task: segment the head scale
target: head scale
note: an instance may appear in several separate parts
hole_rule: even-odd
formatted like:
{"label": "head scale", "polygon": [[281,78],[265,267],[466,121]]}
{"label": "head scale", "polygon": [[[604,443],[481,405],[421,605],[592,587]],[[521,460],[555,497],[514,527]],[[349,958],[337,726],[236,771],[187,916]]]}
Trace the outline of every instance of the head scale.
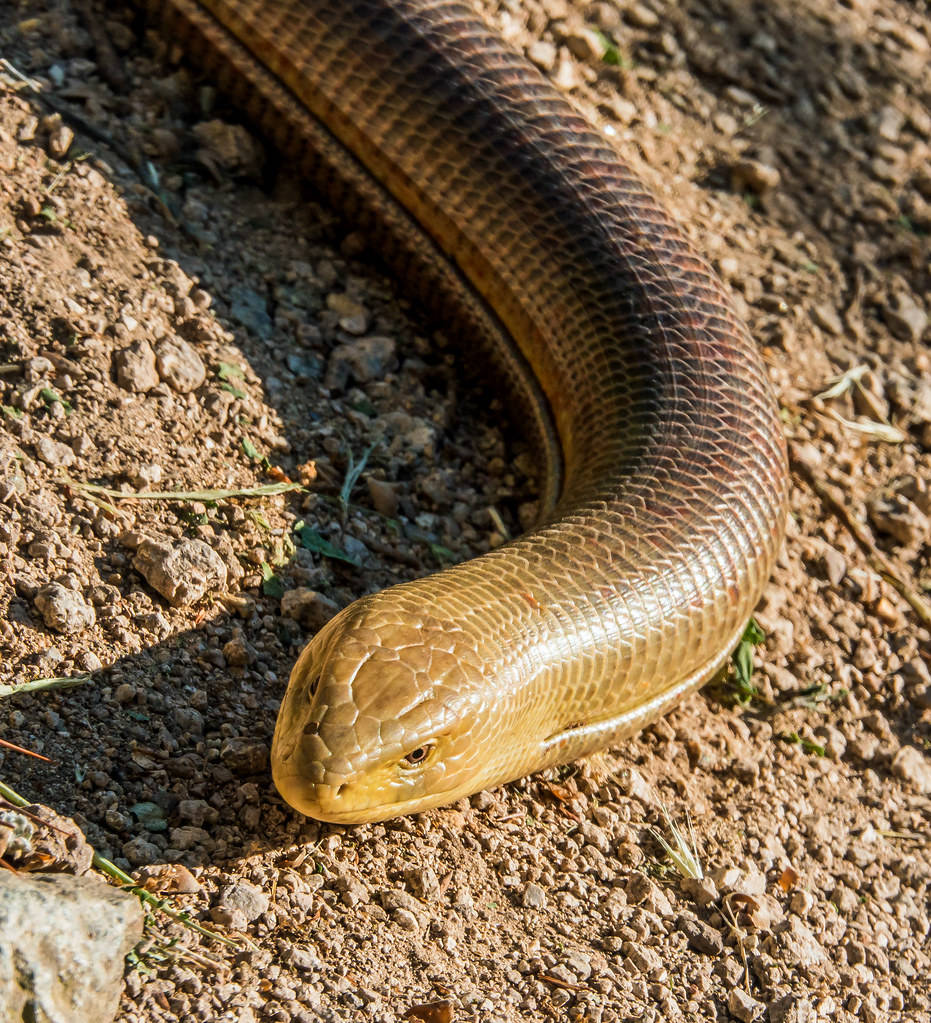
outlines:
{"label": "head scale", "polygon": [[462,628],[426,614],[424,601],[399,603],[395,595],[406,589],[401,586],[355,602],[330,621],[305,649],[294,668],[279,715],[272,750],[273,775],[279,791],[292,806],[311,817],[342,823],[374,821],[447,803],[501,779],[502,774],[493,734],[482,740],[486,730],[502,726],[487,719],[485,689],[491,683],[471,637]]}

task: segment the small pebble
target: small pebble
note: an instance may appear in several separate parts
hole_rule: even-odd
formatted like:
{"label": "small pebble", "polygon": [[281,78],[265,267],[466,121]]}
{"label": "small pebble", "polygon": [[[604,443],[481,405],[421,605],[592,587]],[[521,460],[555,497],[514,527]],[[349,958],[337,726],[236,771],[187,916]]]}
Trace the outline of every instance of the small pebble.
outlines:
{"label": "small pebble", "polygon": [[151,346],[146,340],[138,340],[115,354],[114,360],[117,382],[123,389],[138,393],[150,390],[158,385],[160,380],[156,367],[156,356]]}

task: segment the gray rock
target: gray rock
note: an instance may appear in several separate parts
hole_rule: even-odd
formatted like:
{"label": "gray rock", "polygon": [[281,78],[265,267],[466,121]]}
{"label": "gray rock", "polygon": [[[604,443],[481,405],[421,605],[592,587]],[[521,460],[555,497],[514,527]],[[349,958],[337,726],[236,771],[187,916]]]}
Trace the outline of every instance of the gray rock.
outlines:
{"label": "gray rock", "polygon": [[217,906],[228,911],[241,913],[245,919],[246,923],[250,923],[267,911],[269,904],[269,896],[258,887],[244,880],[240,880],[233,884],[220,889]]}
{"label": "gray rock", "polygon": [[622,948],[626,956],[626,962],[640,974],[649,974],[662,968],[663,962],[659,954],[653,949],[648,946],[627,941]]}
{"label": "gray rock", "polygon": [[289,370],[300,380],[319,379],[323,376],[323,362],[316,354],[296,352],[286,356],[286,364]]}
{"label": "gray rock", "polygon": [[158,862],[161,858],[161,848],[146,837],[139,836],[124,843],[121,849],[122,855],[134,866],[147,865]]}
{"label": "gray rock", "polygon": [[232,301],[230,309],[230,316],[236,321],[258,337],[263,339],[270,337],[273,330],[273,322],[267,310],[266,299],[254,290],[242,287]]}
{"label": "gray rock", "polygon": [[420,925],[417,916],[413,913],[403,908],[398,908],[393,912],[392,917],[396,924],[405,930],[412,931],[418,930]]}
{"label": "gray rock", "polygon": [[701,954],[719,956],[723,950],[723,938],[718,930],[690,915],[682,914],[676,919],[676,929],[687,937],[689,947]]}
{"label": "gray rock", "polygon": [[576,976],[579,982],[583,982],[589,979],[592,973],[592,968],[590,956],[578,951],[571,951],[566,954],[564,961],[565,965]]}
{"label": "gray rock", "polygon": [[345,343],[334,349],[329,358],[324,385],[331,389],[339,391],[345,388],[350,379],[363,383],[381,379],[395,363],[396,347],[393,339],[381,336],[372,336]]}
{"label": "gray rock", "polygon": [[380,900],[383,908],[402,929],[414,931],[420,928],[420,915],[423,911],[421,904],[410,894],[400,889],[381,891]]}
{"label": "gray rock", "polygon": [[733,988],[730,993],[728,999],[728,1010],[731,1015],[742,1023],[751,1023],[761,1015],[764,1005],[756,1000],[741,988]]}
{"label": "gray rock", "polygon": [[90,673],[96,672],[102,668],[102,662],[95,652],[88,650],[80,652],[76,659],[76,663],[79,668]]}
{"label": "gray rock", "polygon": [[202,385],[206,376],[206,369],[199,355],[188,342],[179,337],[166,337],[158,342],[155,350],[157,371],[161,379],[177,392],[186,394]]}
{"label": "gray rock", "polygon": [[931,672],[925,663],[919,656],[904,664],[901,670],[903,676],[907,681],[920,684],[927,686],[931,686]]}
{"label": "gray rock", "polygon": [[219,752],[225,766],[236,775],[251,775],[261,773],[267,769],[269,760],[269,746],[261,740],[245,737],[230,737],[224,741]]}
{"label": "gray rock", "polygon": [[739,192],[747,191],[762,196],[779,185],[781,177],[778,169],[761,161],[748,159],[739,161],[731,167],[731,182],[733,190]]}
{"label": "gray rock", "polygon": [[579,60],[597,65],[601,61],[605,51],[605,45],[598,33],[586,26],[578,26],[570,31],[566,37],[566,44],[571,53]]}
{"label": "gray rock", "polygon": [[867,503],[867,510],[870,521],[881,532],[887,534],[904,546],[911,547],[925,542],[931,534],[931,523],[926,515],[912,502],[898,495],[887,497],[875,494]]}
{"label": "gray rock", "polygon": [[366,482],[373,505],[378,512],[389,517],[393,517],[397,513],[399,501],[398,486],[386,481],[377,479],[371,476],[366,476]]}
{"label": "gray rock", "polygon": [[769,1002],[768,1009],[769,1023],[813,1023],[818,1018],[808,998],[799,996],[795,994],[788,994]]}
{"label": "gray rock", "polygon": [[924,794],[931,794],[931,760],[915,747],[906,745],[899,750],[892,761],[891,767],[893,774],[912,785],[920,792]]}
{"label": "gray rock", "polygon": [[115,354],[114,360],[117,382],[123,389],[139,393],[147,391],[158,385],[160,381],[156,368],[156,356],[151,346],[146,340],[138,340]]}
{"label": "gray rock", "polygon": [[811,315],[814,322],[823,329],[836,336],[841,336],[844,331],[844,326],[835,308],[832,304],[826,302],[814,305],[811,310]]}
{"label": "gray rock", "polygon": [[243,126],[216,119],[195,124],[192,130],[208,160],[218,165],[230,173],[256,177],[260,174],[264,161],[264,151],[262,147]]}
{"label": "gray rock", "polygon": [[82,595],[54,581],[42,587],[36,594],[34,600],[36,607],[42,615],[47,627],[56,631],[67,634],[76,633],[95,624],[96,618],[95,610],[86,603]]}
{"label": "gray rock", "polygon": [[437,902],[440,898],[440,884],[436,874],[432,867],[411,865],[404,870],[404,879],[411,891],[421,900],[427,902]]}
{"label": "gray rock", "polygon": [[116,1016],[122,985],[123,959],[142,937],[143,912],[137,899],[94,878],[58,874],[18,875],[5,871],[0,874],[0,1008],[0,1020],[45,1020],[56,1023],[107,1023]]}
{"label": "gray rock", "polygon": [[326,624],[339,610],[338,606],[322,594],[309,588],[299,587],[285,592],[281,599],[280,611],[283,616],[298,622],[312,632],[316,632]]}
{"label": "gray rock", "polygon": [[340,867],[334,882],[334,886],[339,893],[342,902],[347,908],[370,902],[370,896],[367,888],[352,872]]}
{"label": "gray rock", "polygon": [[204,716],[197,710],[191,707],[186,707],[182,706],[175,709],[173,715],[176,723],[181,730],[196,735],[202,735],[204,730]]}
{"label": "gray rock", "polygon": [[847,572],[847,565],[846,560],[842,554],[830,545],[825,544],[821,557],[824,572],[825,576],[832,585],[836,586],[840,584]]}
{"label": "gray rock", "polygon": [[928,316],[924,309],[916,302],[908,292],[900,292],[883,310],[885,321],[894,335],[902,340],[916,342],[920,340],[928,324]]}
{"label": "gray rock", "polygon": [[370,315],[366,307],[343,292],[334,292],[327,295],[327,308],[337,314],[339,327],[348,333],[355,335],[362,335],[369,329]]}
{"label": "gray rock", "polygon": [[561,963],[557,963],[547,969],[547,975],[564,984],[574,986],[578,984],[578,979],[574,973],[565,965]]}
{"label": "gray rock", "polygon": [[888,105],[879,110],[876,120],[876,129],[879,136],[886,141],[895,142],[898,138],[905,121],[905,115],[894,106]]}
{"label": "gray rock", "polygon": [[876,757],[879,747],[879,739],[874,735],[865,732],[860,735],[853,738],[848,741],[848,749],[852,756],[865,762],[870,762]]}
{"label": "gray rock", "polygon": [[700,879],[684,878],[681,883],[682,889],[694,899],[698,905],[704,907],[716,901],[719,897],[719,892],[714,880],[709,875]]}
{"label": "gray rock", "polygon": [[221,556],[204,542],[196,539],[186,539],[176,543],[162,539],[146,539],[139,543],[132,564],[153,588],[168,600],[175,607],[190,605],[212,590],[222,589],[227,581],[227,568]]}
{"label": "gray rock", "polygon": [[644,4],[635,2],[632,6],[625,10],[624,15],[625,19],[636,27],[647,29],[656,28],[659,24],[659,17],[651,8]]}
{"label": "gray rock", "polygon": [[243,667],[255,662],[255,652],[251,645],[247,642],[241,632],[237,632],[223,647],[222,651],[224,659],[228,665],[236,667]]}
{"label": "gray rock", "polygon": [[522,897],[522,905],[526,908],[541,910],[545,909],[547,904],[546,894],[542,888],[538,885],[530,882],[525,888]]}
{"label": "gray rock", "polygon": [[784,950],[785,959],[788,964],[804,968],[819,964],[825,957],[825,951],[810,929],[796,917],[790,915],[784,924],[780,925],[778,933],[778,941]]}
{"label": "gray rock", "polygon": [[70,126],[64,123],[57,123],[49,132],[47,140],[47,148],[50,156],[61,161],[65,157],[74,138],[74,131]]}
{"label": "gray rock", "polygon": [[180,819],[197,827],[201,827],[205,823],[215,823],[219,817],[219,812],[206,801],[201,799],[186,799],[179,802],[177,808],[177,812]]}
{"label": "gray rock", "polygon": [[35,443],[37,457],[46,464],[53,467],[68,467],[75,463],[75,456],[73,451],[70,447],[47,436],[41,436]]}
{"label": "gray rock", "polygon": [[837,761],[842,759],[847,749],[847,739],[842,731],[831,725],[824,725],[815,730],[815,737],[824,748],[826,755]]}
{"label": "gray rock", "polygon": [[536,40],[527,48],[527,56],[531,61],[543,70],[547,72],[552,71],[556,64],[557,54],[556,46],[552,42],[545,40]]}
{"label": "gray rock", "polygon": [[635,905],[640,905],[664,918],[670,917],[673,912],[672,906],[667,896],[660,887],[645,874],[639,871],[634,871],[631,875],[627,885],[626,892],[628,901]]}

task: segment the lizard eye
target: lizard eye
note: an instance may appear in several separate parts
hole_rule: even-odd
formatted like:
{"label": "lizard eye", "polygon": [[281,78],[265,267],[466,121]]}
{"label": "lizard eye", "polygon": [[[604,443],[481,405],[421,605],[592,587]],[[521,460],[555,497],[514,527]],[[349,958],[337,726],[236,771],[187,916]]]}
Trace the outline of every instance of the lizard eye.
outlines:
{"label": "lizard eye", "polygon": [[403,759],[404,764],[411,766],[418,766],[426,760],[432,748],[430,745],[424,745],[414,749],[406,755]]}

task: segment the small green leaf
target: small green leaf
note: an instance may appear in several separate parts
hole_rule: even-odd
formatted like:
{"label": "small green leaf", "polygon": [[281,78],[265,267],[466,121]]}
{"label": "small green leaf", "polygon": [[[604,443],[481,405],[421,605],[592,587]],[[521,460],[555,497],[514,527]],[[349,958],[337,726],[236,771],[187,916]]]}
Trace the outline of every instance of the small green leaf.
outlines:
{"label": "small green leaf", "polygon": [[261,563],[262,585],[262,592],[267,596],[280,599],[285,592],[285,588],[279,577],[275,573],[271,565],[266,562]]}
{"label": "small green leaf", "polygon": [[740,641],[755,645],[761,645],[765,640],[766,634],[752,617],[748,622]]}
{"label": "small green leaf", "polygon": [[615,66],[623,68],[627,66],[627,62],[621,53],[617,45],[611,37],[600,30],[596,30],[596,34],[598,38],[603,50],[601,58],[603,63],[611,66]]}
{"label": "small green leaf", "polygon": [[61,398],[55,391],[50,388],[42,388],[39,393],[46,406],[50,406],[56,403],[61,403],[66,411],[70,412],[71,406],[69,402]]}
{"label": "small green leaf", "polygon": [[258,509],[247,509],[246,513],[262,530],[269,531],[271,530],[271,526],[268,520],[262,511]]}
{"label": "small green leaf", "polygon": [[748,622],[740,641],[732,656],[735,677],[734,682],[738,702],[743,705],[748,704],[754,697],[758,696],[758,689],[752,684],[753,668],[753,647],[765,641],[765,635],[756,622],[751,618]]}
{"label": "small green leaf", "polygon": [[777,736],[782,740],[793,744],[799,744],[808,753],[812,753],[820,757],[824,757],[827,753],[825,747],[811,740],[804,737],[793,731],[794,732],[781,733]]}
{"label": "small green leaf", "polygon": [[239,379],[244,379],[245,374],[243,370],[239,365],[225,362],[220,362],[218,370],[218,375],[221,380],[228,381]]}
{"label": "small green leaf", "polygon": [[351,408],[368,416],[373,416],[377,413],[377,409],[375,407],[368,399],[363,397],[351,404]]}
{"label": "small green leaf", "polygon": [[458,560],[455,552],[440,544],[433,542],[428,542],[431,552],[438,561],[442,563],[454,563]]}
{"label": "small green leaf", "polygon": [[232,394],[236,399],[244,399],[247,395],[242,391],[231,384],[226,382],[220,384],[220,388]]}
{"label": "small green leaf", "polygon": [[360,564],[356,559],[332,544],[311,527],[299,522],[295,528],[295,532],[298,536],[302,547],[313,552],[348,563],[358,568]]}
{"label": "small green leaf", "polygon": [[241,445],[244,452],[249,459],[255,461],[259,460],[261,457],[256,447],[248,437],[243,436],[241,440]]}
{"label": "small green leaf", "polygon": [[22,411],[12,406],[3,404],[2,407],[2,412],[6,417],[17,420],[22,419],[23,415]]}

